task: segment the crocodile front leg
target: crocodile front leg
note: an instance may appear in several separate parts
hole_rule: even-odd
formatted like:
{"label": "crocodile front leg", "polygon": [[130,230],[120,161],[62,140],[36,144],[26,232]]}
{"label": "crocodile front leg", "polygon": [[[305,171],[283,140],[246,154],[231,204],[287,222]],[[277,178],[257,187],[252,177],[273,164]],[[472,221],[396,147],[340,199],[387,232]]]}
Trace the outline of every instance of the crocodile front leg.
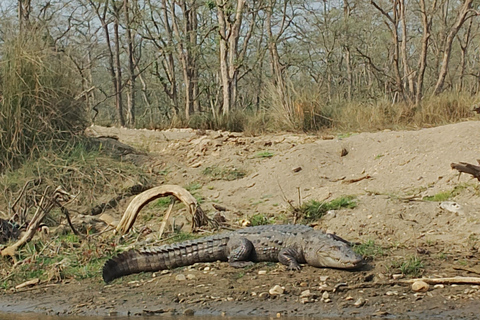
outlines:
{"label": "crocodile front leg", "polygon": [[251,254],[254,249],[252,242],[245,238],[239,238],[234,240],[230,240],[227,245],[229,250],[228,261],[230,266],[237,268],[248,266],[254,264],[250,259]]}
{"label": "crocodile front leg", "polygon": [[299,262],[304,262],[303,259],[304,261],[303,255],[297,250],[291,247],[289,247],[281,250],[278,255],[278,261],[283,264],[287,266],[290,270],[294,270],[299,271],[301,268],[299,264]]}

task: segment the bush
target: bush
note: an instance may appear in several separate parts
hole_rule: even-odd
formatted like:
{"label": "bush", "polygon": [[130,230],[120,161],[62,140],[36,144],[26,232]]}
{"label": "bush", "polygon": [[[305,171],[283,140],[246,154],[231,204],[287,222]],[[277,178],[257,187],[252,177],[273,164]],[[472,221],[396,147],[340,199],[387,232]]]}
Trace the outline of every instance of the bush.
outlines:
{"label": "bush", "polygon": [[27,33],[6,35],[0,51],[0,148],[0,172],[16,166],[24,160],[49,148],[59,148],[83,131],[87,125],[84,102],[75,98],[79,93],[81,87],[75,79],[72,66],[63,53],[56,52],[54,48],[46,41],[41,29],[31,30]]}

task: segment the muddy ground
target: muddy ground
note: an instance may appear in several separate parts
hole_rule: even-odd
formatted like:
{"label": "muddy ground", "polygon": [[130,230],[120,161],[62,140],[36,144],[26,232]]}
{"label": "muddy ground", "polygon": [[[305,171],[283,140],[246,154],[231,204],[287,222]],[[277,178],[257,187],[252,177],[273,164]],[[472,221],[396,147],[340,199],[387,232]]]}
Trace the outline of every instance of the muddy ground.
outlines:
{"label": "muddy ground", "polygon": [[[331,212],[315,223],[316,227],[339,235],[353,242],[375,244],[369,263],[364,269],[351,272],[305,266],[300,272],[287,271],[284,266],[272,263],[260,263],[246,269],[234,269],[223,263],[199,264],[162,273],[127,276],[106,286],[99,277],[83,281],[67,280],[58,284],[45,284],[23,290],[3,293],[0,298],[0,310],[9,312],[32,311],[53,314],[100,315],[193,314],[222,315],[357,317],[479,318],[480,285],[432,285],[427,292],[413,292],[410,285],[399,282],[411,278],[414,274],[402,274],[401,265],[409,261],[420,261],[419,277],[442,278],[459,276],[480,277],[480,207],[479,182],[466,174],[460,175],[449,167],[452,162],[475,162],[480,156],[480,121],[469,121],[456,124],[413,131],[394,131],[337,135],[276,134],[251,137],[238,133],[181,129],[155,131],[94,127],[88,129],[90,135],[113,136],[142,152],[124,155],[125,159],[144,167],[161,184],[177,184],[194,190],[195,195],[203,198],[202,207],[211,215],[215,214],[212,203],[228,209],[222,213],[233,228],[259,214],[275,223],[292,222],[291,208],[312,199],[326,201],[349,195],[356,196],[357,207],[350,209],[342,209]],[[458,213],[440,208],[446,194],[463,208]],[[128,204],[128,200],[108,214],[118,218]],[[174,213],[176,224],[186,220],[186,209]],[[142,223],[154,230],[159,226],[157,218]],[[277,284],[285,289],[279,296],[268,293]]]}

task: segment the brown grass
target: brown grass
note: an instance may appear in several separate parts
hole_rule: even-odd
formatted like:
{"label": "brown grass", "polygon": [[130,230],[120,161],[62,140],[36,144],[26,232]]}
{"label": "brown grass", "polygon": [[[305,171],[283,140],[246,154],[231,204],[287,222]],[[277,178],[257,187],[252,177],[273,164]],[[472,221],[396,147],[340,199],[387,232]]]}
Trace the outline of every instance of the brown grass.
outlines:
{"label": "brown grass", "polygon": [[56,51],[44,38],[41,29],[24,35],[20,34],[7,34],[3,45],[0,49],[0,90],[1,94],[0,105],[0,166],[0,172],[7,168],[15,167],[24,160],[48,148],[63,146],[65,142],[83,131],[87,124],[85,120],[85,110],[83,101],[75,99],[80,87],[77,82],[70,64],[64,56]]}

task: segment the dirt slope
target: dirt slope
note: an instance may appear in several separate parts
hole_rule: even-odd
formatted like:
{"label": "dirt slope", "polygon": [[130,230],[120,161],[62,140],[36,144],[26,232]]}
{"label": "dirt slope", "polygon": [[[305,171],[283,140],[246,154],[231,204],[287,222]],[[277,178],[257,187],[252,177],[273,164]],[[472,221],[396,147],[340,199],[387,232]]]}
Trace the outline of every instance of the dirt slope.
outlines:
{"label": "dirt slope", "polygon": [[[329,316],[405,315],[426,318],[440,315],[473,319],[478,313],[479,287],[470,285],[437,287],[426,293],[414,293],[408,286],[368,284],[387,281],[399,272],[398,265],[415,256],[424,264],[423,275],[430,277],[473,276],[466,268],[479,270],[480,204],[478,181],[450,169],[450,163],[463,161],[473,163],[480,157],[480,122],[472,121],[416,131],[391,131],[327,137],[299,134],[281,134],[250,137],[237,133],[175,129],[164,131],[132,130],[120,128],[90,127],[89,132],[94,135],[115,135],[122,142],[147,152],[148,156],[126,156],[130,160],[144,167],[161,183],[194,187],[196,194],[204,198],[202,207],[213,214],[212,203],[227,207],[226,217],[232,224],[256,214],[263,214],[277,221],[292,219],[289,202],[296,206],[300,195],[302,203],[309,200],[329,200],[347,195],[357,196],[358,207],[332,212],[318,222],[320,228],[334,232],[347,239],[364,243],[371,240],[383,248],[383,254],[377,254],[366,269],[358,272],[347,272],[339,270],[324,270],[306,267],[299,273],[286,272],[281,265],[258,264],[254,268],[241,271],[230,268],[226,263],[200,264],[190,268],[172,271],[152,279],[151,274],[127,277],[106,288],[96,279],[45,290],[64,302],[61,307],[51,301],[44,301],[42,307],[50,313],[107,314],[112,310],[121,314],[141,312],[145,310],[174,310],[179,313],[188,308],[199,313],[237,315],[318,315],[319,310]],[[463,207],[462,213],[453,213],[440,208],[440,201],[425,201],[425,197],[451,192],[451,201],[455,201]],[[25,292],[4,296],[13,307],[39,294]],[[287,292],[280,296],[260,295],[276,284],[284,286]],[[348,282],[349,290],[332,291],[335,284]],[[193,275],[189,281],[174,280],[180,273]],[[302,304],[302,292],[308,289],[313,294]],[[321,298],[325,291],[330,292],[330,303]],[[367,301],[358,309],[354,304],[360,298]],[[267,275],[259,275],[258,270],[267,270]],[[122,214],[123,207],[110,214]],[[75,299],[67,299],[74,292],[78,293]]]}

